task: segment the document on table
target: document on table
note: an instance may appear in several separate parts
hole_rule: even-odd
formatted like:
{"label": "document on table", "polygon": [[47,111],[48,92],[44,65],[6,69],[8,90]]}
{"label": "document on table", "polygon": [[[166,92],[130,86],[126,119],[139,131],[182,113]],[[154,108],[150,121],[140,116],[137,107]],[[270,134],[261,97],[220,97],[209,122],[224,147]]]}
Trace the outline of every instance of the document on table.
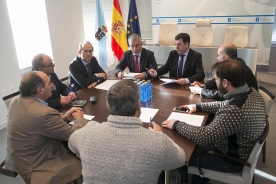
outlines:
{"label": "document on table", "polygon": [[149,108],[143,108],[142,106],[141,111],[141,113],[139,118],[142,122],[147,123],[151,122],[150,121],[150,118],[153,118],[155,116],[159,109]]}
{"label": "document on table", "polygon": [[199,115],[188,114],[182,113],[172,112],[170,116],[169,115],[168,120],[170,119],[174,119],[185,122],[186,123],[194,126],[198,126],[201,127],[204,117],[205,116]]}
{"label": "document on table", "polygon": [[124,73],[124,77],[121,79],[131,79],[135,80],[137,79],[133,76],[140,74],[138,73]]}
{"label": "document on table", "polygon": [[95,87],[96,89],[109,90],[110,87],[114,84],[118,82],[120,80],[108,80],[104,81],[104,82],[100,84]]}
{"label": "document on table", "polygon": [[165,83],[163,83],[159,85],[163,85],[171,83],[177,83],[177,80],[173,79],[161,78],[159,79],[161,80]]}
{"label": "document on table", "polygon": [[[88,115],[86,114],[82,114],[84,115],[84,119],[88,120],[88,121],[92,120],[95,116]],[[68,124],[73,125],[74,123],[74,121],[72,121]]]}

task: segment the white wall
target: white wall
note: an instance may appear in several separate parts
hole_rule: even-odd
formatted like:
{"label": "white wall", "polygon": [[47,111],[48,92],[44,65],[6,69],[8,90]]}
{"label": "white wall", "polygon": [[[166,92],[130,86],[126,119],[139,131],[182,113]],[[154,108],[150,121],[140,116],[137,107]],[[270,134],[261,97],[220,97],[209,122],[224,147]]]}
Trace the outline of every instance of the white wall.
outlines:
{"label": "white wall", "polygon": [[68,76],[68,68],[69,64],[78,54],[78,44],[84,40],[84,28],[83,21],[81,0],[45,0],[46,9],[47,13],[49,28],[51,43],[52,47],[53,59],[56,65],[55,69],[57,74],[59,78],[63,78]]}
{"label": "white wall", "polygon": [[[1,86],[0,88],[1,98],[3,97],[2,91],[6,89],[6,94],[10,94],[12,93],[10,89],[10,87],[14,87],[15,91],[16,91],[20,90],[18,89],[20,82],[21,78],[19,66],[17,61],[17,57],[12,33],[11,26],[8,13],[6,1],[5,0],[1,0],[0,3],[0,53],[1,57],[0,66],[0,82]],[[1,100],[0,101],[0,128],[1,130],[4,125],[5,127],[7,112],[6,107],[3,101]]]}

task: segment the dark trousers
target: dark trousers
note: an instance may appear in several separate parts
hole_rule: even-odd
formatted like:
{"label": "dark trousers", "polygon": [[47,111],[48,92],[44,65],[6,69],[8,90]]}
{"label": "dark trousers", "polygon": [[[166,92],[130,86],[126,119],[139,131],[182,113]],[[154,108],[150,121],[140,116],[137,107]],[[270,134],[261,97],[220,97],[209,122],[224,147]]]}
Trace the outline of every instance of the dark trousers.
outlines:
{"label": "dark trousers", "polygon": [[[241,172],[243,169],[243,164],[241,164],[226,158],[222,158],[218,156],[214,155],[208,155],[205,155],[200,158],[200,164],[201,168],[204,168],[221,172],[230,173],[234,173]],[[221,153],[220,151],[215,148],[214,144],[208,144],[210,145],[198,146],[197,147],[190,160],[189,165],[189,166],[193,166],[197,167],[197,158],[203,153],[207,151],[213,151],[216,153]],[[194,175],[193,178],[193,182],[194,184],[207,183],[209,179],[203,178],[199,176]],[[178,171],[182,174],[184,178],[188,178],[187,170],[187,166],[182,166],[184,167],[178,168]]]}

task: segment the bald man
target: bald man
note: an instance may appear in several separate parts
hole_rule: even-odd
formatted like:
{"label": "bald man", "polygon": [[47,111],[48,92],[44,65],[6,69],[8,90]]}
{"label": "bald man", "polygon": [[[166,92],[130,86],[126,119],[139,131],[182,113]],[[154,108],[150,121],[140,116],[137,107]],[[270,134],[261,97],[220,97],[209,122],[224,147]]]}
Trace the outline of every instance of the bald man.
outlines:
{"label": "bald man", "polygon": [[[251,70],[246,64],[243,59],[237,57],[237,48],[234,44],[230,43],[223,43],[219,48],[217,52],[217,61],[220,62],[226,60],[233,60],[237,62],[241,62],[244,65],[246,73],[246,82],[249,87],[252,87],[258,90],[258,85],[255,77]],[[214,79],[208,81],[204,84],[202,84],[197,81],[196,81],[190,85],[195,86],[190,88],[192,93],[201,95],[204,97],[210,98],[214,100],[219,101],[224,100],[224,98],[222,94],[218,91],[213,92],[211,89],[215,89],[217,88],[215,80],[215,78],[212,78]]]}
{"label": "bald man", "polygon": [[55,65],[52,60],[50,56],[43,54],[38,54],[33,58],[32,63],[33,70],[38,71],[44,72],[50,79],[53,84],[52,90],[52,94],[46,101],[48,104],[48,106],[56,109],[60,108],[64,105],[68,105],[71,101],[76,99],[77,97],[76,95],[71,89],[61,82],[55,72]]}
{"label": "bald man", "polygon": [[[37,71],[32,71],[23,76],[19,87],[20,95],[12,100],[9,108],[7,126],[7,154],[5,160],[6,168],[16,171],[23,178],[26,183],[38,183],[42,184],[50,183],[68,183],[80,177],[82,168],[80,160],[68,152],[62,144],[62,141],[68,141],[70,135],[76,130],[86,125],[87,121],[83,117],[83,113],[80,108],[73,107],[67,111],[64,115],[60,115],[59,111],[47,106],[45,101],[52,95],[52,84],[49,77],[45,73]],[[74,120],[75,124],[71,126],[65,121],[70,121]]]}

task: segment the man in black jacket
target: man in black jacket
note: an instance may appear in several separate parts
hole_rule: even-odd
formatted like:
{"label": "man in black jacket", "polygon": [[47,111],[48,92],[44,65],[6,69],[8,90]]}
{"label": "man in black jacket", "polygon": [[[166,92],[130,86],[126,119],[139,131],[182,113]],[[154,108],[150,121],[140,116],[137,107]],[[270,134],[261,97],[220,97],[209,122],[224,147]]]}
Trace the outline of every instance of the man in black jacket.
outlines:
{"label": "man in black jacket", "polygon": [[118,75],[118,78],[123,78],[124,76],[124,71],[126,67],[128,67],[130,72],[138,73],[135,76],[136,79],[141,79],[150,78],[151,76],[148,71],[150,69],[157,69],[157,64],[153,52],[148,50],[144,48],[142,48],[142,41],[140,35],[136,34],[133,34],[129,36],[128,40],[129,46],[131,50],[125,51],[122,59],[118,64],[115,69],[115,74]]}
{"label": "man in black jacket", "polygon": [[[256,79],[250,68],[246,65],[243,59],[239,58],[237,58],[237,49],[235,45],[231,43],[225,43],[219,47],[217,54],[217,59],[220,63],[220,61],[229,60],[234,60],[238,62],[240,62],[244,65],[246,74],[246,82],[249,87],[253,87],[254,89],[258,90],[258,87]],[[196,86],[194,87],[190,87],[191,91],[195,94],[200,94],[204,97],[210,98],[214,100],[219,101],[224,100],[223,95],[218,91],[214,91],[214,92],[210,89],[216,89],[217,87],[214,78],[204,83],[206,84],[200,84],[202,83],[196,81],[190,85]]]}
{"label": "man in black jacket", "polygon": [[190,37],[188,34],[184,33],[178,33],[180,34],[176,35],[175,40],[176,50],[171,51],[168,58],[166,63],[160,68],[157,70],[150,69],[150,74],[154,77],[163,75],[169,72],[169,76],[171,77],[175,77],[179,78],[176,82],[181,85],[189,84],[195,81],[203,81],[205,77],[202,61],[202,55],[199,53],[195,51],[190,48]]}
{"label": "man in black jacket", "polygon": [[70,103],[71,101],[76,99],[77,97],[76,95],[71,89],[61,82],[54,71],[55,64],[54,64],[52,59],[47,55],[43,54],[38,54],[33,58],[32,63],[33,70],[44,72],[46,75],[50,77],[50,80],[53,85],[52,92],[52,96],[47,99],[46,101],[48,104],[48,106],[57,109],[62,107],[62,105],[66,105]]}
{"label": "man in black jacket", "polygon": [[79,44],[79,54],[80,55],[75,58],[71,62],[69,66],[69,73],[68,75],[70,87],[74,90],[72,91],[77,91],[83,88],[92,88],[96,86],[99,82],[100,83],[107,79],[106,78],[106,74],[105,72],[98,63],[97,59],[93,56],[93,48],[92,44],[88,41],[83,41],[83,42]]}

